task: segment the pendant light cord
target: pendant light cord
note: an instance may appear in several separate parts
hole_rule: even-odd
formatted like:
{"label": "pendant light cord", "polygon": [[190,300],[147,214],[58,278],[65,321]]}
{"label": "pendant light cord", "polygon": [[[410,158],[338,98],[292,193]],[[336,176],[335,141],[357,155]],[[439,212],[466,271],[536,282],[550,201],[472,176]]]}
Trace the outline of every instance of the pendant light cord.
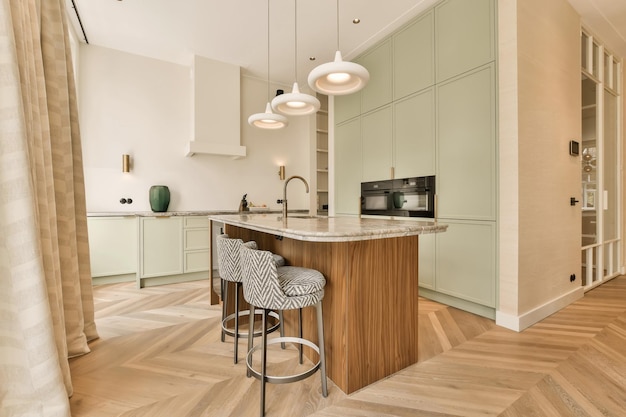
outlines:
{"label": "pendant light cord", "polygon": [[339,51],[340,50],[339,45],[340,41],[339,43],[339,0],[336,0],[336,21],[337,37],[336,35],[337,41],[337,49],[335,50]]}
{"label": "pendant light cord", "polygon": [[297,25],[297,0],[294,0],[294,27],[295,37],[294,54],[294,58],[295,78],[295,82],[297,82],[298,81],[297,76],[298,76],[297,67],[297,46],[298,42]]}
{"label": "pendant light cord", "polygon": [[270,100],[270,0],[267,0],[267,95],[268,103]]}

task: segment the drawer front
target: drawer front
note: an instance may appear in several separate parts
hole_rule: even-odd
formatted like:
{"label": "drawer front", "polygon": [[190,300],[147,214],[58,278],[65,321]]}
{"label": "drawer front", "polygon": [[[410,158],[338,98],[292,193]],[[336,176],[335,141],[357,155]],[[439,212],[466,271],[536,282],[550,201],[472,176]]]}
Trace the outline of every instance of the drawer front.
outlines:
{"label": "drawer front", "polygon": [[209,233],[208,229],[186,229],[184,232],[184,250],[209,250]]}
{"label": "drawer front", "polygon": [[185,216],[184,221],[184,227],[187,228],[208,228],[209,224],[209,222],[208,217],[204,216]]}
{"label": "drawer front", "polygon": [[208,249],[204,251],[197,251],[185,252],[184,263],[184,273],[203,271],[209,271],[209,254]]}

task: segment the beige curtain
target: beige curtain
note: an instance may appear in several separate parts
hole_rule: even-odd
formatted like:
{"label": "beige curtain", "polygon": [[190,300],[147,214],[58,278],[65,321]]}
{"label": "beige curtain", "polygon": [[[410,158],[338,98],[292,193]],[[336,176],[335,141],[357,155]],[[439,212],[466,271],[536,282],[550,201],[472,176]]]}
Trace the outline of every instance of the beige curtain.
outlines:
{"label": "beige curtain", "polygon": [[64,0],[0,0],[0,416],[70,416],[68,396],[73,393],[67,358],[89,352],[87,342],[98,337],[95,327],[90,273],[82,160],[76,100]]}

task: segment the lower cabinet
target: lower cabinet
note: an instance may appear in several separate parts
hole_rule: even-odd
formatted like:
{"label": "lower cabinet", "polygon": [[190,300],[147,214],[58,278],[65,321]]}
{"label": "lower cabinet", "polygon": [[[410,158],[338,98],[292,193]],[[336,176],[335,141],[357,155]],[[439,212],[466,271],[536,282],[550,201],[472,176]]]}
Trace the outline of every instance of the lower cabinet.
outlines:
{"label": "lower cabinet", "polygon": [[137,216],[120,216],[116,217],[88,217],[88,231],[90,251],[90,261],[93,284],[101,284],[134,281],[136,277],[137,267]]}
{"label": "lower cabinet", "polygon": [[496,223],[492,222],[439,219],[441,223],[449,224],[446,232],[434,235],[421,235],[419,245],[419,275],[420,295],[438,301],[490,318],[495,318],[496,296]]}
{"label": "lower cabinet", "polygon": [[209,278],[209,256],[211,248],[209,233],[209,218],[203,215],[191,216],[154,216],[146,217],[130,215],[132,216],[108,216],[88,218],[88,228],[90,251],[91,274],[94,285],[111,283],[136,281],[138,287],[164,284]]}
{"label": "lower cabinet", "polygon": [[140,217],[139,240],[140,249],[139,254],[139,266],[138,277],[141,279],[166,275],[183,274],[183,218],[179,217]]}
{"label": "lower cabinet", "polygon": [[137,283],[138,287],[148,286],[209,278],[209,225],[207,216],[178,216],[158,217],[141,217],[139,223],[139,241]]}

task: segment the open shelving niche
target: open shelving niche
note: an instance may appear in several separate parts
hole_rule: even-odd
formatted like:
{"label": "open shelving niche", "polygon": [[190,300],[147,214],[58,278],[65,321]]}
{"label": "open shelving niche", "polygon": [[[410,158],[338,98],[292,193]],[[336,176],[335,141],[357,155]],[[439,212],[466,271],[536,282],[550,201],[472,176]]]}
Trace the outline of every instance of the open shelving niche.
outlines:
{"label": "open shelving niche", "polygon": [[322,105],[316,115],[316,172],[317,186],[316,207],[319,214],[328,214],[329,188],[329,178],[328,127],[328,96],[317,93],[317,97]]}

